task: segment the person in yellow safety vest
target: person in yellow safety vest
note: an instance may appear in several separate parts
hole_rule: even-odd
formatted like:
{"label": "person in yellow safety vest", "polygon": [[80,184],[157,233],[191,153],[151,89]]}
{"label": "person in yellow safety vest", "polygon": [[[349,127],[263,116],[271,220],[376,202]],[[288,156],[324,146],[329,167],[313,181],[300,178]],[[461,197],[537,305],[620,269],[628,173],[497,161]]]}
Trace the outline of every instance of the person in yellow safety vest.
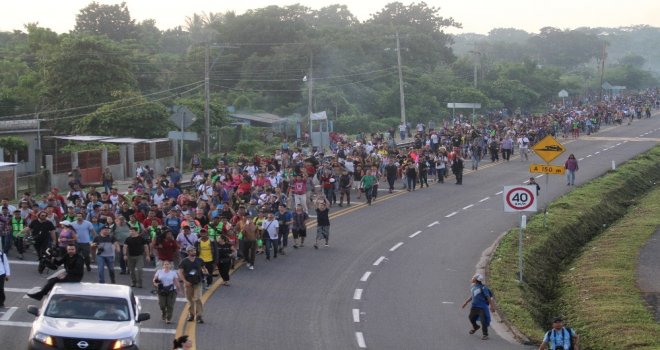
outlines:
{"label": "person in yellow safety vest", "polygon": [[224,223],[220,221],[220,216],[218,215],[213,218],[211,222],[207,225],[207,230],[209,238],[212,241],[217,242],[217,238],[222,234]]}
{"label": "person in yellow safety vest", "polygon": [[9,222],[11,229],[11,233],[14,240],[14,244],[16,247],[19,254],[19,259],[22,260],[24,259],[24,247],[23,242],[25,235],[29,230],[26,220],[21,217],[21,210],[15,210],[13,214],[14,214]]}

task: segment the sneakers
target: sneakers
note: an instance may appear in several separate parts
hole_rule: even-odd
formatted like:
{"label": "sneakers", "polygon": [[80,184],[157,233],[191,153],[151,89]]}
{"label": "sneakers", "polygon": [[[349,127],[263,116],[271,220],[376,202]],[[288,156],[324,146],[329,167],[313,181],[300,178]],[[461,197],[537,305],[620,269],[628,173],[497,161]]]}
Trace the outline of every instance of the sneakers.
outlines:
{"label": "sneakers", "polygon": [[488,339],[488,335],[484,335],[480,338],[483,340],[487,340]]}
{"label": "sneakers", "polygon": [[473,334],[482,327],[478,326],[477,327],[472,329],[472,330],[469,331],[469,334]]}
{"label": "sneakers", "polygon": [[323,246],[327,248],[328,246],[329,248],[329,244],[327,243]]}
{"label": "sneakers", "polygon": [[254,266],[253,265],[249,265],[248,268],[250,270],[254,270]]}
{"label": "sneakers", "polygon": [[204,322],[202,317],[200,316],[198,316],[197,319],[197,323],[199,324],[203,324]]}
{"label": "sneakers", "polygon": [[189,315],[187,319],[188,322],[190,322],[194,321],[194,317],[191,315]]}

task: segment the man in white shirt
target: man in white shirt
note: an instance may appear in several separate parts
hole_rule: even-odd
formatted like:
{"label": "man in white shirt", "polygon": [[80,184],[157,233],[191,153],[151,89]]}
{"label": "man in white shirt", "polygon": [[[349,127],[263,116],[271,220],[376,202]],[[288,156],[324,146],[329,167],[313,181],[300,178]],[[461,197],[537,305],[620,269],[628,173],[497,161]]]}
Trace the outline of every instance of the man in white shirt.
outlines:
{"label": "man in white shirt", "polygon": [[517,142],[520,150],[521,156],[521,161],[526,161],[528,160],[528,156],[529,140],[526,135],[522,134],[518,139]]}
{"label": "man in white shirt", "polygon": [[272,245],[274,252],[274,258],[277,258],[278,248],[278,238],[279,224],[278,220],[275,220],[273,213],[269,213],[266,219],[262,224],[262,228],[265,232],[267,234],[264,238],[265,245],[266,247],[265,251],[267,260],[270,260],[270,251]]}
{"label": "man in white shirt", "polygon": [[0,249],[0,308],[4,308],[5,296],[4,286],[5,282],[9,280],[10,274],[11,276],[8,256]]}

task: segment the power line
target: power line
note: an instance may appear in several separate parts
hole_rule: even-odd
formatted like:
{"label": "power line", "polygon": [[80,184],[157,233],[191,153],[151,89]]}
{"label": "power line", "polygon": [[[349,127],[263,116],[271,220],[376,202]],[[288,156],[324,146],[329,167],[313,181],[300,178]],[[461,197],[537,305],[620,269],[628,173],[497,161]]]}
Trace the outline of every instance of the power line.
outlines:
{"label": "power line", "polygon": [[[302,89],[266,89],[262,90],[252,89],[244,89],[212,84],[213,86],[229,90],[237,91],[250,92],[300,92]],[[359,84],[364,82],[371,81],[379,79],[386,77],[390,75],[395,72],[389,72],[389,73],[375,77],[358,81],[334,85],[328,85],[324,86],[322,85],[315,87],[315,90],[326,90],[348,85]]]}

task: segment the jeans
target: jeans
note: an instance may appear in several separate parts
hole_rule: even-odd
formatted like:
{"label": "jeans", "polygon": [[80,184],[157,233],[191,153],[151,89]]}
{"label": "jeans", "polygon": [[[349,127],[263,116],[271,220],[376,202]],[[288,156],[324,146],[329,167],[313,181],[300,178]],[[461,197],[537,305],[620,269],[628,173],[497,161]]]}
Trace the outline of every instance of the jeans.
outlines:
{"label": "jeans", "polygon": [[105,283],[105,279],[104,270],[105,266],[107,266],[109,274],[111,281],[111,283],[115,284],[114,258],[114,256],[98,256],[97,254],[96,260],[98,271],[99,283]]}
{"label": "jeans", "polygon": [[126,262],[123,257],[123,245],[120,245],[120,249],[116,256],[119,262],[120,269],[122,273],[126,273],[127,269],[126,264]]}
{"label": "jeans", "polygon": [[439,168],[441,169],[437,169],[437,179],[439,183],[444,183],[444,179],[446,171],[446,168]]}
{"label": "jeans", "polygon": [[394,186],[396,179],[396,175],[394,176],[389,176],[387,177],[387,181],[389,186],[389,190],[392,191],[394,190]]}
{"label": "jeans", "polygon": [[271,248],[272,246],[274,253],[274,257],[277,257],[278,247],[278,239],[265,238],[264,240],[265,246],[265,253],[267,258],[270,258],[270,254]]}
{"label": "jeans", "polygon": [[278,243],[281,248],[282,249],[286,248],[288,244],[289,226],[287,225],[280,225],[278,229]]}
{"label": "jeans", "polygon": [[6,254],[9,252],[13,238],[11,234],[12,233],[7,233],[1,236],[2,242],[2,248],[4,253]]}
{"label": "jeans", "polygon": [[424,186],[425,184],[428,188],[429,187],[428,180],[428,175],[427,171],[420,171],[419,176],[419,178],[420,188]]}
{"label": "jeans", "polygon": [[218,264],[219,272],[220,276],[224,282],[228,282],[230,279],[229,271],[231,267],[231,259],[220,259],[219,263]]}
{"label": "jeans", "polygon": [[215,267],[215,263],[212,261],[208,262],[204,262],[204,265],[208,272],[209,272],[206,276],[206,282],[209,287],[212,284],[213,280],[213,272]]}
{"label": "jeans", "polygon": [[415,176],[409,176],[407,177],[407,181],[408,185],[407,186],[408,190],[414,190],[416,189],[417,181],[417,177]]}
{"label": "jeans", "polygon": [[[6,274],[2,274],[1,276],[0,274],[0,306],[4,306],[5,298],[6,300],[5,294],[4,287],[6,276]],[[6,259],[8,259],[8,257],[3,257]]]}
{"label": "jeans", "polygon": [[475,155],[473,155],[472,158],[472,169],[477,170],[479,165],[480,159],[480,157]]}
{"label": "jeans", "polygon": [[399,132],[400,134],[400,139],[403,140],[405,139],[406,133],[405,131],[401,131]]}
{"label": "jeans", "polygon": [[329,240],[330,226],[317,226],[317,230],[316,243],[317,245],[319,240],[324,240],[326,245],[329,243]]}
{"label": "jeans", "polygon": [[566,173],[567,179],[567,185],[574,185],[575,179],[575,170],[571,170],[567,169]]}
{"label": "jeans", "polygon": [[375,187],[366,188],[364,189],[367,202],[370,205],[372,201],[375,196],[374,195],[375,190],[377,190],[378,189],[374,186]]}
{"label": "jeans", "polygon": [[331,188],[323,188],[323,192],[325,196],[329,203],[332,203],[333,201],[334,191],[334,187],[329,187]]}

